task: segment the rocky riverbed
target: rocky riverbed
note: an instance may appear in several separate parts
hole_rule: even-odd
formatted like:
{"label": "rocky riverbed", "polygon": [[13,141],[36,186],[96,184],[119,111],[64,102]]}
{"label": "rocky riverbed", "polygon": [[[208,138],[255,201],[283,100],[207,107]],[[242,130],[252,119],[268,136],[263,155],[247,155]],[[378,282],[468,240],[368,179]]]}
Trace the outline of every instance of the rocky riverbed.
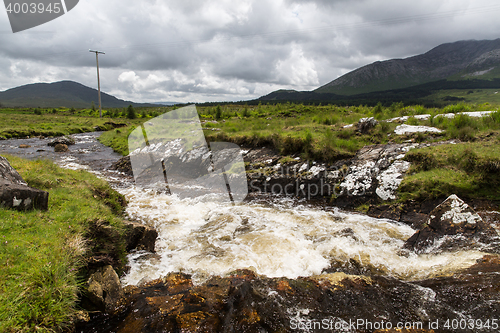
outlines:
{"label": "rocky riverbed", "polygon": [[[109,153],[92,157],[93,152],[108,148],[96,143],[95,139],[76,139],[66,152],[57,153],[36,147],[39,139],[1,142],[0,151],[36,157],[36,153],[54,154],[60,164],[69,167],[84,166],[110,179],[129,200],[127,214],[142,224],[157,229],[156,253],[145,247],[133,251],[129,257],[131,268],[125,276],[119,277],[106,262],[98,262],[91,277],[87,282],[90,305],[83,305],[94,311],[82,315],[77,324],[76,332],[328,332],[386,332],[399,326],[409,332],[497,332],[500,316],[498,227],[500,214],[481,202],[466,203],[456,196],[425,203],[409,203],[405,206],[379,205],[392,198],[409,165],[403,159],[405,152],[421,144],[376,145],[363,148],[354,158],[329,165],[302,160],[297,156],[285,159],[269,148],[244,149],[250,195],[241,205],[221,205],[202,200],[180,200],[161,193],[146,192],[132,186],[126,173],[107,169],[113,162],[119,170],[126,171],[127,161]],[[368,213],[379,218],[342,211],[332,206],[351,208],[363,203],[373,204]],[[78,147],[79,140],[88,144],[87,148]],[[19,148],[23,143],[32,147]]]}

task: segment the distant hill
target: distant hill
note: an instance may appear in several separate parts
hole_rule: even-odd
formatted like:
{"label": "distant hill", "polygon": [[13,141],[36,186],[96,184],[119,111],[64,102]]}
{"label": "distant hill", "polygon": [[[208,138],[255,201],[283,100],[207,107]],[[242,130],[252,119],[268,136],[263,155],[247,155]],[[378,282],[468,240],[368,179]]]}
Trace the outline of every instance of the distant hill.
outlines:
{"label": "distant hill", "polygon": [[[0,92],[0,104],[5,107],[64,107],[89,108],[93,102],[98,108],[98,91],[73,81],[61,81],[52,83],[38,83],[25,85]],[[129,101],[122,100],[101,91],[101,103],[103,108],[119,108],[126,107],[131,104],[134,106],[155,106],[151,104],[137,103]]]}
{"label": "distant hill", "polygon": [[404,88],[444,79],[453,80],[461,80],[471,78],[483,79],[490,78],[500,78],[500,39],[479,41],[473,40],[442,44],[423,54],[403,59],[395,59],[384,61],[379,61],[362,67],[346,74],[315,90],[318,93],[333,93],[343,95],[349,95]]}
{"label": "distant hill", "polygon": [[438,90],[457,89],[477,89],[500,88],[500,39],[479,41],[473,40],[442,44],[423,54],[403,59],[395,59],[384,61],[380,61],[361,67],[342,76],[310,92],[296,92],[292,90],[279,90],[260,98],[259,100],[294,100],[317,101],[345,101],[396,100],[420,99]]}

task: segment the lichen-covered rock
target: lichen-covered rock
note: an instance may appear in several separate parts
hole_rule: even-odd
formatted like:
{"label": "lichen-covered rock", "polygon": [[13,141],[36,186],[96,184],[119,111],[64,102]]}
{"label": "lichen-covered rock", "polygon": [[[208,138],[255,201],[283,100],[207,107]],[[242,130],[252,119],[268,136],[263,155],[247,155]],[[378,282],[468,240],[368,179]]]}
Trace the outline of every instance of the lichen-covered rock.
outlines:
{"label": "lichen-covered rock", "polygon": [[9,162],[4,157],[0,156],[0,206],[8,208],[12,208],[20,211],[35,209],[48,210],[48,192],[29,187],[28,187],[26,183],[16,170],[12,168]]}
{"label": "lichen-covered rock", "polygon": [[358,131],[364,134],[368,133],[368,132],[378,124],[378,122],[375,118],[371,117],[367,118],[362,118],[358,121],[357,126]]}
{"label": "lichen-covered rock", "polygon": [[430,212],[425,226],[406,241],[404,247],[419,253],[432,253],[444,251],[452,251],[456,249],[466,250],[467,249],[476,249],[489,252],[500,253],[500,240],[496,231],[489,225],[484,222],[478,214],[463,201],[455,195],[451,195],[443,202]]}

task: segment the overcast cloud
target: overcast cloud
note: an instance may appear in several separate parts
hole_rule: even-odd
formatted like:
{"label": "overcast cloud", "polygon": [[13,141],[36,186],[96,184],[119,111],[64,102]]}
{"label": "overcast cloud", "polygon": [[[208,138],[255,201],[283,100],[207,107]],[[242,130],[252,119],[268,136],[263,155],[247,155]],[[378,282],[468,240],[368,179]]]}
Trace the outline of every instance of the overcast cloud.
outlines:
{"label": "overcast cloud", "polygon": [[407,57],[425,52],[442,43],[471,39],[495,39],[500,37],[500,3],[490,0],[432,0],[414,1],[398,0],[219,0],[215,1],[189,0],[158,1],[154,0],[80,0],[79,4],[66,15],[40,26],[13,35],[4,6],[0,11],[0,91],[30,83],[72,80],[96,88],[95,55],[87,51],[93,48],[107,53],[99,57],[102,90],[119,98],[139,102],[172,101],[189,102],[250,100],[280,89],[312,90],[354,69],[378,60]]}

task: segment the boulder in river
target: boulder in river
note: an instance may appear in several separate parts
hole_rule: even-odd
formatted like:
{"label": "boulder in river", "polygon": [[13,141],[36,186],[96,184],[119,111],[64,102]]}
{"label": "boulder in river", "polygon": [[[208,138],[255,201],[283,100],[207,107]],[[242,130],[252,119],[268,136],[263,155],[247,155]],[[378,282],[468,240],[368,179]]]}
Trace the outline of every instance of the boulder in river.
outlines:
{"label": "boulder in river", "polygon": [[48,192],[29,187],[28,188],[27,184],[15,169],[11,167],[10,163],[4,157],[0,156],[0,206],[11,208],[23,211],[26,210],[35,209],[48,210]]}
{"label": "boulder in river", "polygon": [[145,250],[151,252],[155,252],[155,244],[158,234],[156,230],[148,226],[139,223],[133,222],[128,222],[126,225],[126,239],[127,247],[126,245],[127,252],[134,249],[141,250]]}
{"label": "boulder in river", "polygon": [[474,249],[489,252],[500,253],[500,241],[499,236],[493,227],[484,222],[478,214],[463,201],[455,195],[451,195],[443,202],[430,212],[428,216],[427,221],[423,228],[417,232],[406,241],[404,247],[417,253],[435,253],[443,251],[448,251]]}
{"label": "boulder in river", "polygon": [[130,158],[130,156],[123,156],[116,162],[111,165],[110,169],[115,170],[117,170],[126,174],[126,175],[133,176],[133,172],[131,163]]}
{"label": "boulder in river", "polygon": [[63,137],[58,137],[54,139],[47,144],[49,146],[54,147],[58,144],[63,144],[67,146],[75,144],[75,141],[72,137],[68,136],[61,136]]}
{"label": "boulder in river", "polygon": [[57,152],[67,152],[69,150],[67,145],[65,144],[57,144],[56,146],[55,144],[54,151]]}

